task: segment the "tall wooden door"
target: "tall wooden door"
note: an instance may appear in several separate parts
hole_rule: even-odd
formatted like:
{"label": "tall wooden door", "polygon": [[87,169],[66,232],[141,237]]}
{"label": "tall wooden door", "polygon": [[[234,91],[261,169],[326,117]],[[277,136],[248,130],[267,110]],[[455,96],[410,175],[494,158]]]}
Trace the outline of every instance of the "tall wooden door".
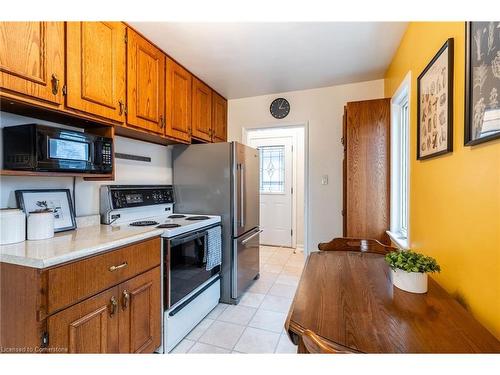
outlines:
{"label": "tall wooden door", "polygon": [[67,96],[66,103],[68,107],[105,118],[123,122],[125,118],[125,68],[126,64],[125,55],[125,25],[120,22],[67,22],[66,46]]}
{"label": "tall wooden door", "polygon": [[161,281],[160,266],[119,285],[120,293],[120,309],[119,327],[120,334],[119,339],[120,353],[150,353],[160,346],[161,328],[161,304],[160,285]]}
{"label": "tall wooden door", "polygon": [[192,100],[192,75],[181,66],[171,59],[167,57],[167,73],[166,77],[167,99],[167,120],[166,135],[184,141],[189,142],[191,138]]}
{"label": "tall wooden door", "polygon": [[117,353],[119,348],[118,333],[118,315],[119,311],[118,300],[118,286],[110,289],[64,310],[51,316],[47,320],[47,325],[49,341],[49,350],[56,353],[61,351],[72,353]]}
{"label": "tall wooden door", "polygon": [[212,89],[206,85],[195,77],[193,77],[192,122],[192,136],[211,143],[212,137]]}
{"label": "tall wooden door", "polygon": [[212,96],[213,100],[212,107],[212,123],[213,133],[212,142],[227,142],[227,101],[223,97],[218,94],[214,92]]}
{"label": "tall wooden door", "polygon": [[30,98],[43,100],[52,104],[61,105],[63,101],[62,92],[62,87],[64,83],[64,22],[0,22],[0,89],[24,95]]}
{"label": "tall wooden door", "polygon": [[165,63],[166,57],[164,53],[148,41],[132,30],[128,28],[127,65],[127,99],[128,105],[127,124],[136,127],[157,133],[163,134],[165,130]]}
{"label": "tall wooden door", "polygon": [[377,240],[387,242],[388,238],[386,234],[390,224],[389,197],[390,169],[390,99],[373,100],[347,103],[346,116],[346,137],[345,142],[346,174],[344,178],[345,188],[346,216],[346,231],[345,236]]}

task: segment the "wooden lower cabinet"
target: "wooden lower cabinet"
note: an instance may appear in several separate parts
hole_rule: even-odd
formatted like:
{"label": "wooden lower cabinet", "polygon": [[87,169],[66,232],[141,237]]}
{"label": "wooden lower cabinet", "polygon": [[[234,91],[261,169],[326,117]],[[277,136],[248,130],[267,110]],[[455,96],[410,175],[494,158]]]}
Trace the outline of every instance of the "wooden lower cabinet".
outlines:
{"label": "wooden lower cabinet", "polygon": [[49,342],[49,353],[150,353],[160,346],[161,328],[160,277],[160,266],[138,276],[51,316],[47,320],[47,330]]}
{"label": "wooden lower cabinet", "polygon": [[120,306],[119,311],[119,351],[122,353],[147,353],[152,352],[160,345],[161,331],[161,318],[160,287],[161,278],[160,267],[154,269],[119,285]]}
{"label": "wooden lower cabinet", "polygon": [[[161,299],[161,265],[160,238],[156,237],[84,259],[46,269],[37,269],[0,262],[1,291],[0,316],[0,352],[97,353],[152,353],[160,346],[162,310]],[[138,251],[144,254],[143,259],[135,256]],[[60,298],[65,293],[72,298]],[[77,275],[76,279],[71,277],[71,273]]]}
{"label": "wooden lower cabinet", "polygon": [[48,351],[52,353],[115,353],[119,352],[118,309],[117,303],[118,287],[115,287],[68,308],[52,316],[47,319],[47,330],[49,342]]}

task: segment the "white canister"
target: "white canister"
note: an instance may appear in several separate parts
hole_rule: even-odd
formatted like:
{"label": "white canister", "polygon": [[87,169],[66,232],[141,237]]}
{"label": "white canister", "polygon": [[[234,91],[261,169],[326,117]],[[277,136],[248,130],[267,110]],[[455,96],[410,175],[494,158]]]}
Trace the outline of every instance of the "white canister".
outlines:
{"label": "white canister", "polygon": [[397,287],[402,290],[414,293],[426,293],[428,289],[428,277],[427,273],[413,272],[409,272],[399,269],[391,270],[392,278],[393,285]]}
{"label": "white canister", "polygon": [[26,219],[25,215],[23,211],[19,209],[0,209],[0,245],[15,243],[24,241],[26,238]]}
{"label": "white canister", "polygon": [[53,212],[32,212],[28,214],[27,225],[27,240],[38,240],[52,238],[54,235],[54,216]]}

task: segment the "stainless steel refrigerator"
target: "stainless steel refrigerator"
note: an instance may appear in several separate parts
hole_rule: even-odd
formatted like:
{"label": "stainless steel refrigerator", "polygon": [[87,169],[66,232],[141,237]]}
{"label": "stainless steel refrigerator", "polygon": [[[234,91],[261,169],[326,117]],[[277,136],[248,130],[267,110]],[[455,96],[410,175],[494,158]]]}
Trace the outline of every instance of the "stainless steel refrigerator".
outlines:
{"label": "stainless steel refrigerator", "polygon": [[173,146],[173,180],[175,196],[174,211],[178,213],[188,213],[220,215],[222,219],[222,242],[223,248],[221,274],[221,302],[236,304],[245,290],[259,277],[259,236],[261,232],[259,225],[259,155],[257,150],[236,142],[222,143],[183,145]]}

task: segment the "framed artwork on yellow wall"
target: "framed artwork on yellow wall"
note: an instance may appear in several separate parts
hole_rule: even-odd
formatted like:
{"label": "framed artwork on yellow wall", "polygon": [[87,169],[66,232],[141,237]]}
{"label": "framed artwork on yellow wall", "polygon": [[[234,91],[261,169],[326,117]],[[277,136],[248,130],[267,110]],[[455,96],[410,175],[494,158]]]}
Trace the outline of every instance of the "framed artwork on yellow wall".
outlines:
{"label": "framed artwork on yellow wall", "polygon": [[466,29],[465,96],[465,132],[464,145],[473,145],[495,139],[500,137],[500,21],[492,21],[488,22],[466,22]]}
{"label": "framed artwork on yellow wall", "polygon": [[454,39],[449,38],[422,72],[417,79],[417,159],[420,160],[429,158],[444,154],[452,151],[453,147],[453,73]]}

